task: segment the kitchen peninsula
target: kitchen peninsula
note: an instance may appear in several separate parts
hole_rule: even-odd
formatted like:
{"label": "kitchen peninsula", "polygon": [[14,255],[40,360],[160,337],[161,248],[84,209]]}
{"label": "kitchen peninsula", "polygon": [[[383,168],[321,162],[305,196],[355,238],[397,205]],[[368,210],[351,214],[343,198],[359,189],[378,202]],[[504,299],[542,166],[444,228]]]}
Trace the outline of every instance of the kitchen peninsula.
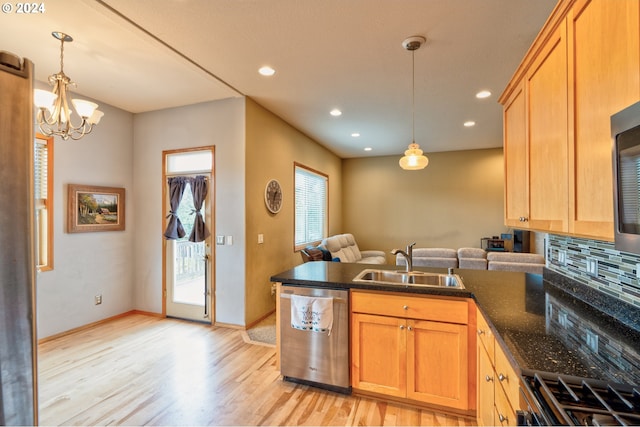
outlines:
{"label": "kitchen peninsula", "polygon": [[[391,309],[395,299],[404,297],[447,302],[467,302],[469,309],[463,320],[455,319],[448,323],[468,326],[466,357],[468,362],[467,381],[467,406],[439,404],[459,413],[477,414],[480,420],[484,406],[496,406],[496,424],[505,420],[509,424],[515,424],[515,413],[522,407],[518,392],[520,375],[532,371],[542,371],[563,375],[636,385],[640,384],[640,310],[630,306],[621,311],[619,301],[609,301],[606,295],[545,269],[544,276],[522,273],[455,269],[454,273],[462,278],[464,289],[441,287],[422,287],[361,283],[352,281],[366,266],[355,264],[324,262],[309,262],[271,277],[273,282],[295,286],[349,290],[351,307],[351,376],[354,393],[370,394],[366,388],[359,387],[354,371],[359,369],[355,346],[362,345],[353,337],[358,335],[353,329],[362,308],[356,307],[358,300],[365,296],[380,296]],[[504,381],[498,390],[496,380],[495,402],[492,395],[488,405],[483,398],[483,381],[492,376],[483,372],[482,354],[490,354],[489,368],[495,368],[496,376],[509,377],[502,373],[502,362],[506,362],[505,372],[512,370],[515,381]],[[503,389],[508,402],[503,412],[497,407],[502,404],[498,397]],[[445,269],[416,268],[420,271],[447,274]],[[437,334],[426,335],[434,340],[429,346],[438,349]],[[382,392],[372,394],[397,399],[402,396]],[[400,322],[399,329],[408,328],[413,324]],[[397,270],[397,266],[379,266],[382,269]],[[420,399],[406,398],[407,401],[420,403]],[[388,315],[394,320],[400,316]],[[493,346],[495,341],[495,361]]]}

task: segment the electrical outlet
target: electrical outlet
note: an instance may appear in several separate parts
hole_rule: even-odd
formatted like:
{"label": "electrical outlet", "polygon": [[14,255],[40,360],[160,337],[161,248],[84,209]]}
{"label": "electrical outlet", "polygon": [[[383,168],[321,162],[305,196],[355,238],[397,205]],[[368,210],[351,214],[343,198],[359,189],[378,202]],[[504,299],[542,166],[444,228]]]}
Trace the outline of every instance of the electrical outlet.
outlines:
{"label": "electrical outlet", "polygon": [[597,259],[593,258],[587,258],[586,261],[586,266],[587,274],[591,276],[596,277],[598,276],[598,263]]}
{"label": "electrical outlet", "polygon": [[102,304],[102,296],[101,294],[99,295],[95,295],[95,299],[94,301],[95,305],[99,305]]}
{"label": "electrical outlet", "polygon": [[566,250],[559,250],[558,253],[558,263],[563,266],[567,265],[566,264]]}
{"label": "electrical outlet", "polygon": [[226,236],[225,239],[225,244],[228,245],[233,245],[233,236]]}
{"label": "electrical outlet", "polygon": [[568,323],[567,317],[567,313],[560,311],[558,314],[558,321],[561,326],[565,328],[567,327],[567,321]]}
{"label": "electrical outlet", "polygon": [[586,343],[589,348],[595,353],[599,352],[598,351],[598,335],[590,330],[586,330]]}
{"label": "electrical outlet", "polygon": [[224,236],[218,235],[220,236],[216,236],[216,244],[219,245],[224,245],[225,243],[225,236]]}
{"label": "electrical outlet", "polygon": [[274,296],[276,293],[276,284],[274,283],[272,283],[271,288],[271,296]]}

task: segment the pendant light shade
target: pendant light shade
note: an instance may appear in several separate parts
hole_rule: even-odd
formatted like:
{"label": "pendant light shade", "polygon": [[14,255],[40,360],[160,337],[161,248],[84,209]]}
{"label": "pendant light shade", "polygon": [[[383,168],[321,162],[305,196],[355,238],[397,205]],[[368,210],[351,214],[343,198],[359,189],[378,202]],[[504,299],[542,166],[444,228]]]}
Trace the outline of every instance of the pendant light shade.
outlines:
{"label": "pendant light shade", "polygon": [[419,49],[422,44],[426,42],[425,38],[421,36],[414,36],[406,39],[402,44],[405,49],[412,52],[412,142],[404,153],[405,155],[400,159],[399,164],[402,169],[407,170],[420,170],[425,168],[428,164],[428,159],[415,141],[415,56],[415,50]]}
{"label": "pendant light shade", "polygon": [[423,169],[427,166],[429,161],[427,157],[423,155],[423,151],[420,149],[418,144],[412,143],[404,153],[405,155],[400,159],[399,164],[402,169],[407,170],[419,170]]}

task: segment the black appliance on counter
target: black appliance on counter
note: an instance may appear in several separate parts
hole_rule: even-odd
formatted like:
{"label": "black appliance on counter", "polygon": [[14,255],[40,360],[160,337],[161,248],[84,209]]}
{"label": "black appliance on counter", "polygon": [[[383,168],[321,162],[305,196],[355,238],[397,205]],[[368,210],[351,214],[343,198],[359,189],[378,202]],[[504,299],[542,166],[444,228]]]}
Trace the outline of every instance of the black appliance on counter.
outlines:
{"label": "black appliance on counter", "polygon": [[522,374],[521,391],[522,407],[527,409],[518,412],[518,425],[612,425],[617,426],[640,425],[640,387],[606,382],[606,381],[554,374],[546,372],[525,370]]}

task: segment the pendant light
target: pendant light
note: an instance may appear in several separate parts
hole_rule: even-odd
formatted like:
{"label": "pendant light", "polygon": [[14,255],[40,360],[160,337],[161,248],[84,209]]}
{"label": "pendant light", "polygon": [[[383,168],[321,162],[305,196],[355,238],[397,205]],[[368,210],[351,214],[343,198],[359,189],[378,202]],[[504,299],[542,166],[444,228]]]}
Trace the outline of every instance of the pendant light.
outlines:
{"label": "pendant light", "polygon": [[415,141],[415,51],[420,48],[422,44],[426,42],[426,38],[419,36],[412,36],[403,41],[402,46],[407,50],[412,52],[412,142],[404,153],[404,155],[399,162],[400,167],[405,170],[419,170],[423,169],[427,166],[429,161],[427,157],[423,155],[423,152]]}

